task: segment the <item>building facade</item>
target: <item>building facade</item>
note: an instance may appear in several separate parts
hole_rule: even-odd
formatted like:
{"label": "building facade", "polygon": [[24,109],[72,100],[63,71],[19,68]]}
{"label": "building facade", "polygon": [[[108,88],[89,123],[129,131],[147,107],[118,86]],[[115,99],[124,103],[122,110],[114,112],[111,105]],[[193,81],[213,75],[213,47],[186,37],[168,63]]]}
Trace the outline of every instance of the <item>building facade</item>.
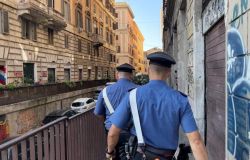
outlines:
{"label": "building facade", "polygon": [[115,59],[116,48],[115,47],[115,31],[117,24],[113,0],[46,0],[10,0],[6,1],[0,1],[0,77],[0,83],[3,85],[14,83],[38,83],[43,84],[70,81],[88,80],[114,78],[115,66],[116,66]]}
{"label": "building facade", "polygon": [[145,62],[144,57],[143,46],[144,38],[141,32],[134,19],[134,15],[132,10],[127,3],[123,2],[117,2],[115,6],[116,11],[118,15],[118,29],[116,30],[117,38],[116,36],[117,44],[117,64],[121,64],[126,63],[133,65],[138,73],[145,73]]}
{"label": "building facade", "polygon": [[173,69],[171,80],[171,85],[175,88],[187,94],[191,103],[192,109],[200,130],[205,140],[210,159],[241,159],[246,160],[250,159],[250,93],[250,87],[249,38],[249,16],[250,2],[247,0],[238,0],[234,1],[224,0],[192,0],[194,1],[182,0],[173,1],[163,0],[164,16],[164,23],[163,38],[164,50],[168,52],[176,59],[177,63]]}

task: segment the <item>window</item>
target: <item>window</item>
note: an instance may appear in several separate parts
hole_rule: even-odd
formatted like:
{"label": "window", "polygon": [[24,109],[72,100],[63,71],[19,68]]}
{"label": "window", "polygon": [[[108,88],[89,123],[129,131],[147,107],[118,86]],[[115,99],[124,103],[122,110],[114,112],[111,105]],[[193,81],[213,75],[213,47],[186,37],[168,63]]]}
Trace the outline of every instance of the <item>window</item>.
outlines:
{"label": "window", "polygon": [[70,10],[70,4],[68,0],[64,0],[64,8],[63,9],[64,13],[64,17],[69,23],[70,21],[70,15],[71,17]]}
{"label": "window", "polygon": [[104,26],[100,25],[100,35],[103,36],[103,27]]}
{"label": "window", "polygon": [[83,70],[81,69],[79,69],[79,80],[81,81],[83,78]]}
{"label": "window", "polygon": [[86,19],[86,30],[87,32],[91,32],[91,21],[89,16],[87,16]]}
{"label": "window", "polygon": [[0,32],[4,34],[8,34],[9,32],[9,23],[8,12],[4,10],[0,10]]}
{"label": "window", "polygon": [[113,44],[113,36],[111,32],[110,35],[110,44]]}
{"label": "window", "polygon": [[119,46],[117,46],[117,52],[120,53],[121,51],[121,47]]}
{"label": "window", "polygon": [[99,14],[99,18],[103,19],[103,13],[100,9]]}
{"label": "window", "polygon": [[108,16],[106,16],[106,24],[108,24],[109,20],[108,21]]}
{"label": "window", "polygon": [[91,77],[91,69],[88,69],[88,75],[87,79],[89,80]]}
{"label": "window", "polygon": [[92,99],[90,99],[86,101],[86,104],[89,104],[94,102],[94,100]]}
{"label": "window", "polygon": [[37,36],[36,25],[35,23],[23,18],[21,20],[21,26],[22,32],[21,30],[22,34],[21,32],[22,36],[22,38],[29,39],[35,41],[37,40]]}
{"label": "window", "polygon": [[93,12],[96,13],[96,4],[94,4],[93,8]]}
{"label": "window", "polygon": [[97,80],[98,76],[98,66],[95,66],[95,80]]}
{"label": "window", "polygon": [[94,56],[100,57],[99,56],[99,48],[94,48]]}
{"label": "window", "polygon": [[82,12],[82,8],[79,4],[76,9],[76,27],[80,30],[78,31],[82,31],[80,29],[84,28],[83,27],[83,19]]}
{"label": "window", "polygon": [[86,6],[89,7],[90,7],[90,0],[86,0]]}
{"label": "window", "polygon": [[53,42],[54,38],[54,30],[50,28],[48,28],[48,44],[54,44],[54,40]]}
{"label": "window", "polygon": [[91,46],[89,42],[87,45],[87,54],[91,55]]}
{"label": "window", "polygon": [[108,44],[109,42],[109,33],[110,32],[106,31],[106,40]]}
{"label": "window", "polygon": [[116,35],[116,40],[119,40],[119,35]]}
{"label": "window", "polygon": [[48,68],[48,83],[55,83],[55,68]]}
{"label": "window", "polygon": [[65,34],[65,48],[69,48],[69,36]]}
{"label": "window", "polygon": [[29,84],[33,84],[34,82],[34,64],[32,63],[24,63],[23,66],[23,71],[24,83]]}
{"label": "window", "polygon": [[93,24],[94,26],[94,33],[97,34],[98,34],[98,32],[97,21],[95,19]]}
{"label": "window", "polygon": [[82,50],[82,48],[81,39],[78,39],[78,52],[81,52]]}
{"label": "window", "polygon": [[70,81],[70,69],[64,69],[64,80],[66,81]]}
{"label": "window", "polygon": [[48,0],[48,7],[54,8],[54,0]]}

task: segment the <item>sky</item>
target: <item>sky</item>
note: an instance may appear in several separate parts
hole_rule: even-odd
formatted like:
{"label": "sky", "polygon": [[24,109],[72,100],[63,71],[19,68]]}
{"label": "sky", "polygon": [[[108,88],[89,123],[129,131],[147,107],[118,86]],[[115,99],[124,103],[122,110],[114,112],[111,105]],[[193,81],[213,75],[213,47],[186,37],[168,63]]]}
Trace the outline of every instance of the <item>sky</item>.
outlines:
{"label": "sky", "polygon": [[162,41],[160,25],[160,9],[161,11],[163,1],[161,0],[116,0],[116,2],[126,2],[129,4],[133,11],[135,18],[135,20],[141,31],[145,39],[144,44],[144,51],[156,47],[162,48]]}

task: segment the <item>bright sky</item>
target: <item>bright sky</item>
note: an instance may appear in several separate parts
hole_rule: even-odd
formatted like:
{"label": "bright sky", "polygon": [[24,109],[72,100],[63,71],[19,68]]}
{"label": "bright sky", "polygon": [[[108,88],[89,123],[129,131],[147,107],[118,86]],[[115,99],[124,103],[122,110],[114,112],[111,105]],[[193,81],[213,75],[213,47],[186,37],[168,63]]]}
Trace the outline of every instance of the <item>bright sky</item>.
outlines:
{"label": "bright sky", "polygon": [[141,31],[145,39],[144,44],[144,51],[145,51],[154,47],[157,47],[162,48],[162,41],[160,25],[160,9],[161,11],[163,1],[161,0],[116,0],[116,2],[127,2],[130,6],[132,9],[135,16],[135,20]]}

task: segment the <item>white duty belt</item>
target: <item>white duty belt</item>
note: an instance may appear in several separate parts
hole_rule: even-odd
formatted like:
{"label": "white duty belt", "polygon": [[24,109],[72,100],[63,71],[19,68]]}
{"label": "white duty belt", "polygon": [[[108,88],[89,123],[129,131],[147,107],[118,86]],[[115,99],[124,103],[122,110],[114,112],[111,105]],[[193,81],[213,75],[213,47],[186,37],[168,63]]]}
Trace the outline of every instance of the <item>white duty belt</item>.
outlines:
{"label": "white duty belt", "polygon": [[135,89],[131,91],[129,96],[131,111],[133,118],[133,120],[135,128],[138,141],[138,145],[141,146],[145,146],[144,138],[143,138],[141,126],[140,122],[140,118],[139,117],[137,104],[136,99],[136,93],[137,89]]}
{"label": "white duty belt", "polygon": [[103,95],[104,101],[106,105],[108,110],[109,110],[110,114],[113,114],[114,113],[114,109],[110,102],[108,98],[107,93],[106,86],[103,90]]}

